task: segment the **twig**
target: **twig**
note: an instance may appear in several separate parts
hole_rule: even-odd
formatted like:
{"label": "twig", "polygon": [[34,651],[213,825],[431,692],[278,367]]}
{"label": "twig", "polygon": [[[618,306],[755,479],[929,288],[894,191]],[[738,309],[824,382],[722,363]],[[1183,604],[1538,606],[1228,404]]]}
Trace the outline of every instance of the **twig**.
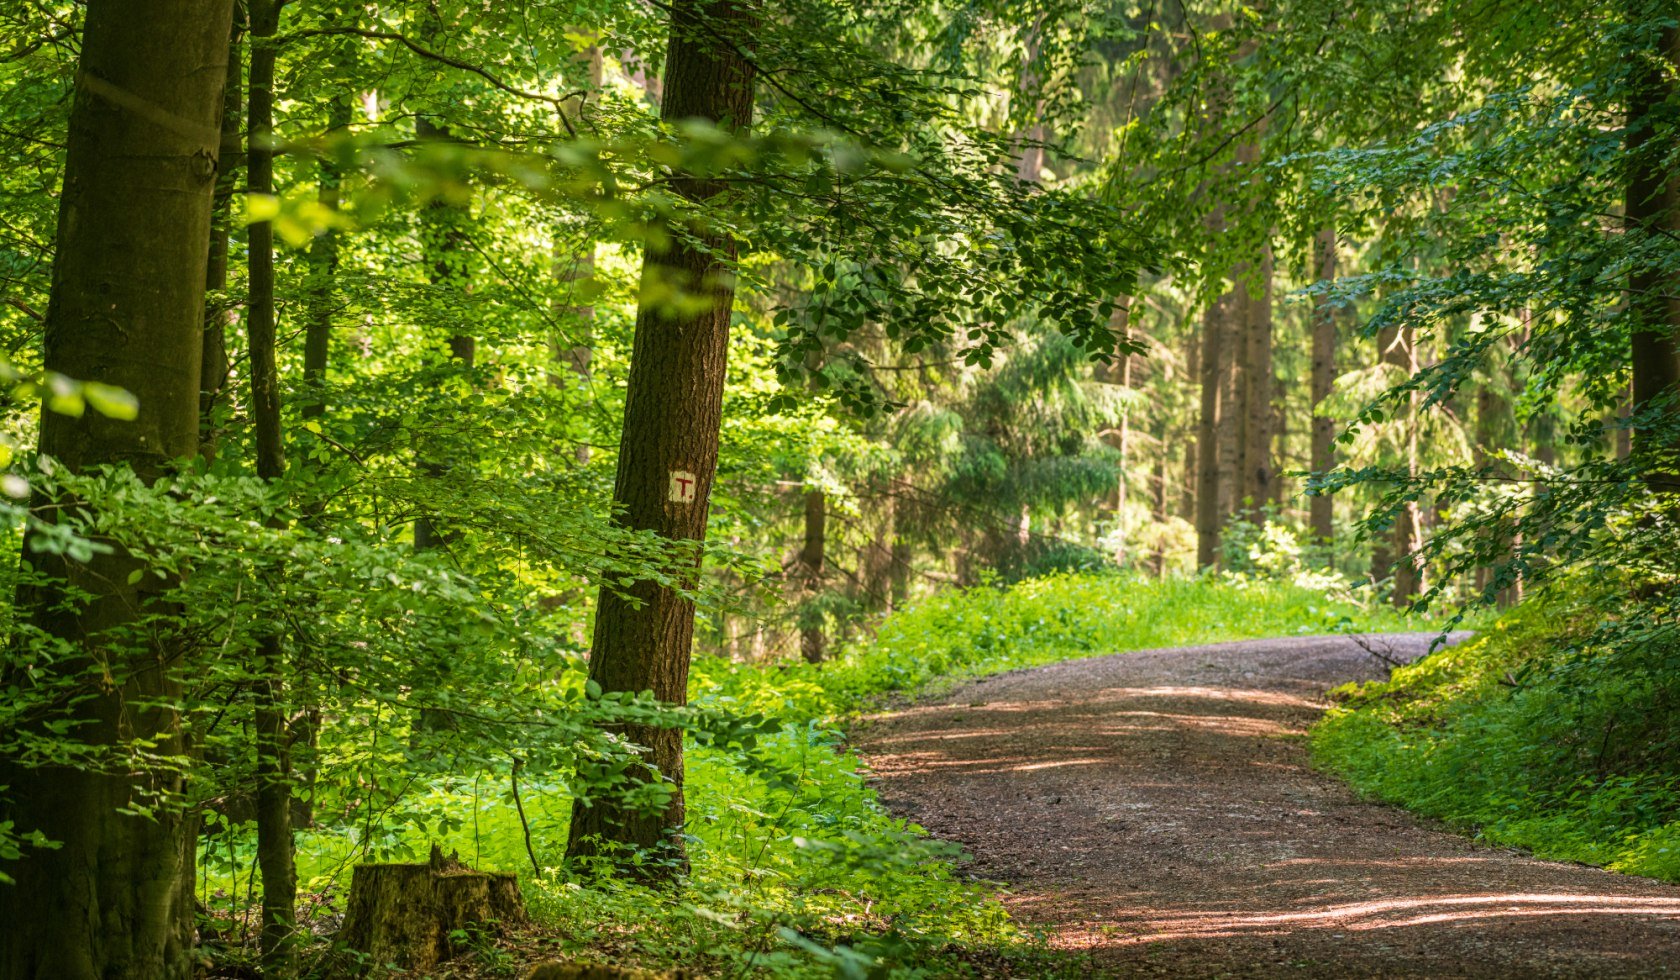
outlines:
{"label": "twig", "polygon": [[535,873],[539,879],[542,874],[542,869],[534,850],[530,828],[522,804],[518,787],[517,774],[524,764],[522,759],[514,758],[510,772],[510,780],[513,798],[523,832],[525,846]]}

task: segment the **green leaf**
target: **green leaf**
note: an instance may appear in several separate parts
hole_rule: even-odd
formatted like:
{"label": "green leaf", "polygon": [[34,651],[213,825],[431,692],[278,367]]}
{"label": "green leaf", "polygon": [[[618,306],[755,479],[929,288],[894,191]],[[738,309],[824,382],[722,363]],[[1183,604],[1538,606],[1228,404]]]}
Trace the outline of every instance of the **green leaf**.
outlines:
{"label": "green leaf", "polygon": [[138,416],[138,400],[132,393],[122,388],[97,382],[86,382],[82,387],[82,393],[88,404],[101,414],[111,418],[127,421],[133,421]]}

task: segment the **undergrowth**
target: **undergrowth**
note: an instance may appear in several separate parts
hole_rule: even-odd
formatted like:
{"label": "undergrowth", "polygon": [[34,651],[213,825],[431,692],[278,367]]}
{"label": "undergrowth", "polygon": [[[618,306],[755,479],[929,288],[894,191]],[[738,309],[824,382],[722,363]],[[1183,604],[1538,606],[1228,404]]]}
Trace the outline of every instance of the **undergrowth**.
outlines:
{"label": "undergrowth", "polygon": [[[520,819],[510,773],[439,777],[416,787],[388,809],[328,822],[299,836],[303,907],[329,923],[355,861],[419,859],[434,840],[478,867],[519,872],[540,934],[518,952],[485,944],[479,966],[490,974],[509,974],[533,956],[595,958],[652,967],[677,965],[715,976],[841,977],[990,975],[1001,962],[1014,973],[1048,977],[1080,974],[1079,962],[1049,950],[1007,916],[993,885],[964,876],[959,851],[885,811],[838,731],[847,719],[892,696],[913,694],[960,679],[1095,654],[1263,636],[1406,628],[1397,613],[1294,585],[1209,579],[1151,580],[1111,574],[1064,574],[1013,585],[941,592],[911,604],[825,664],[746,665],[702,657],[694,666],[692,696],[695,705],[775,720],[746,747],[690,746],[686,783],[692,868],[684,889],[660,892],[561,866],[571,802],[564,773],[520,772]],[[249,838],[238,834],[224,855],[208,847],[204,892],[234,903],[249,889]]]}
{"label": "undergrowth", "polygon": [[1321,721],[1312,735],[1316,759],[1366,795],[1399,804],[1474,832],[1490,843],[1525,849],[1540,857],[1600,865],[1623,872],[1680,882],[1680,688],[1674,681],[1675,644],[1664,631],[1628,630],[1628,621],[1605,611],[1623,608],[1616,586],[1570,582],[1531,598],[1470,641],[1396,670],[1388,681],[1349,686],[1333,693],[1343,702]]}

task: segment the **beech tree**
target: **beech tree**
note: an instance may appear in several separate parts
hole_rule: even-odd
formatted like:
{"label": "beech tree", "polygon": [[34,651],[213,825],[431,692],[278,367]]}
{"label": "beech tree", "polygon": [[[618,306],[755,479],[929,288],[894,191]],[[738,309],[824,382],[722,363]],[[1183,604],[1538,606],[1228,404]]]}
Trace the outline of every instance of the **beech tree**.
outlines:
{"label": "beech tree", "polygon": [[[102,466],[130,467],[143,481],[157,480],[198,450],[204,295],[232,13],[232,0],[159,0],[153,3],[90,0],[83,31],[78,82],[70,122],[43,362],[49,371],[127,389],[139,405],[132,419],[42,411],[39,451],[57,467],[76,474]],[[193,973],[194,822],[180,808],[181,758],[193,752],[181,729],[182,640],[150,621],[169,585],[118,546],[85,558],[39,550],[30,539],[23,555],[49,582],[20,595],[40,633],[53,641],[34,656],[56,691],[54,720],[69,719],[86,750],[73,758],[5,758],[0,783],[8,786],[0,819],[52,842],[0,867],[16,883],[0,886],[0,976],[12,978],[190,977]],[[38,518],[50,523],[63,500],[38,499]],[[14,681],[29,661],[13,659],[6,669]]]}

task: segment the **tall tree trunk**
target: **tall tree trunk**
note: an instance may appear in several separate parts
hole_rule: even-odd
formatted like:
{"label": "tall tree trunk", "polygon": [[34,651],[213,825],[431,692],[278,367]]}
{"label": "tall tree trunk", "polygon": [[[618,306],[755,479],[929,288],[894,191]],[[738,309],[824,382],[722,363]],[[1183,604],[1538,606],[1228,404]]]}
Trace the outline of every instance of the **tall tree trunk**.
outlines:
{"label": "tall tree trunk", "polygon": [[219,434],[215,426],[215,412],[229,373],[225,331],[237,319],[225,294],[227,288],[233,199],[238,184],[237,175],[244,162],[243,132],[244,104],[241,88],[243,75],[242,26],[236,22],[230,32],[217,167],[205,288],[216,295],[213,301],[207,301],[204,308],[200,384],[200,454],[207,459],[215,458]]}
{"label": "tall tree trunk", "polygon": [[[1312,405],[1310,468],[1314,474],[1329,473],[1336,465],[1334,447],[1335,421],[1322,413],[1324,402],[1332,393],[1335,375],[1336,339],[1336,310],[1328,293],[1316,296],[1312,317],[1311,401]],[[1333,282],[1337,273],[1336,236],[1334,228],[1325,228],[1314,237],[1315,276],[1325,284]],[[1327,543],[1334,540],[1333,498],[1325,493],[1310,498],[1310,526],[1313,539]]]}
{"label": "tall tree trunk", "polygon": [[[1659,238],[1671,238],[1680,228],[1680,175],[1666,165],[1671,141],[1661,138],[1656,125],[1665,103],[1672,97],[1675,73],[1680,67],[1680,30],[1670,25],[1660,32],[1656,51],[1631,51],[1633,77],[1627,112],[1626,147],[1629,165],[1625,205],[1626,228],[1640,233],[1632,246],[1640,250],[1630,271],[1628,311],[1631,319],[1632,409],[1636,417],[1675,399],[1680,383],[1680,361],[1676,336],[1680,323],[1680,277],[1663,268],[1661,256],[1669,244],[1656,245]],[[1647,418],[1636,422],[1632,449],[1642,456],[1649,484],[1670,493],[1680,489],[1680,468],[1673,456],[1676,450],[1675,407],[1671,404],[1659,421]],[[1631,17],[1646,20],[1660,5],[1633,1]]]}
{"label": "tall tree trunk", "polygon": [[[558,335],[551,341],[553,361],[582,386],[587,386],[592,376],[595,310],[592,302],[580,300],[575,295],[581,284],[587,285],[592,279],[595,269],[595,243],[591,240],[585,242],[574,251],[556,260],[556,276],[568,292],[571,301],[557,310],[562,316],[576,321],[579,329],[569,345]],[[590,92],[599,90],[603,82],[603,58],[599,46],[591,45],[579,57]],[[585,439],[574,448],[574,457],[579,465],[588,464],[592,454],[591,445]],[[549,374],[549,382],[557,387],[564,385],[563,375],[559,370]],[[581,109],[571,116],[574,125],[584,117]]]}
{"label": "tall tree trunk", "polygon": [[[327,406],[325,391],[334,321],[333,289],[340,262],[341,235],[337,230],[329,228],[311,241],[308,256],[309,279],[307,287],[303,377],[306,399],[300,408],[302,418],[318,418],[324,414]],[[330,213],[339,210],[343,172],[329,155],[319,162],[317,203]],[[347,94],[333,97],[329,107],[329,137],[345,133],[350,123],[351,103]]]}
{"label": "tall tree trunk", "polygon": [[[295,926],[296,879],[293,848],[288,727],[283,689],[283,639],[278,630],[269,630],[258,639],[255,691],[257,857],[262,879],[261,957],[265,976],[277,977],[290,974]],[[249,299],[247,317],[251,409],[254,425],[258,476],[272,483],[282,479],[285,469],[276,356],[273,222],[253,222],[248,229]],[[247,116],[249,129],[247,153],[250,193],[273,195],[273,110],[276,57],[274,42],[280,11],[279,0],[250,0],[251,52]],[[282,569],[269,569],[270,574],[283,575]]]}
{"label": "tall tree trunk", "polygon": [[1273,252],[1269,241],[1262,244],[1257,263],[1257,277],[1253,284],[1240,281],[1235,286],[1242,298],[1238,305],[1243,313],[1242,332],[1244,351],[1242,377],[1242,466],[1240,499],[1247,519],[1257,524],[1263,520],[1264,507],[1275,498],[1276,486],[1272,457],[1273,415],[1272,298]]}
{"label": "tall tree trunk", "polygon": [[804,539],[799,558],[804,606],[800,612],[801,653],[808,663],[819,663],[825,658],[826,642],[820,614],[810,605],[822,589],[825,563],[826,529],[825,494],[820,490],[809,490],[803,495],[804,513]]}
{"label": "tall tree trunk", "polygon": [[[1181,487],[1180,516],[1193,527],[1198,526],[1198,494],[1199,478],[1198,457],[1202,440],[1199,436],[1202,412],[1197,415],[1184,429],[1183,478]],[[1186,380],[1192,384],[1202,385],[1201,351],[1204,338],[1193,331],[1188,333],[1186,344]],[[1206,388],[1198,389],[1205,394]]]}
{"label": "tall tree trunk", "polygon": [[[130,465],[143,480],[154,481],[198,449],[204,297],[212,203],[232,13],[231,0],[88,0],[68,137],[44,355],[45,367],[68,376],[121,386],[138,397],[138,417],[126,422],[90,411],[79,418],[43,410],[39,449],[71,473],[106,464]],[[134,772],[124,766],[31,766],[0,759],[1,816],[18,834],[42,833],[59,847],[30,849],[19,859],[0,859],[0,870],[16,880],[0,888],[0,978],[90,980],[118,977],[185,978],[193,975],[193,825],[175,806],[183,780],[168,769]],[[188,651],[179,635],[148,631],[136,641],[115,641],[112,634],[159,610],[160,591],[172,587],[121,548],[83,561],[35,553],[27,544],[24,559],[64,585],[33,590],[19,597],[38,627],[80,652],[56,661],[35,683],[62,681],[75,695],[59,705],[80,739],[97,747],[138,741],[152,759],[188,754],[177,709]],[[161,803],[149,817],[133,812],[137,802]],[[66,591],[90,596],[72,610]],[[49,521],[57,509],[47,505],[37,514]]]}
{"label": "tall tree trunk", "polygon": [[1218,562],[1221,530],[1225,514],[1221,504],[1228,493],[1223,486],[1225,471],[1222,458],[1222,435],[1229,430],[1228,394],[1229,380],[1228,323],[1235,302],[1229,293],[1212,302],[1204,313],[1200,359],[1201,395],[1197,442],[1196,524],[1198,545],[1197,566],[1203,569],[1215,566]]}
{"label": "tall tree trunk", "polygon": [[[463,266],[466,236],[462,226],[467,217],[463,208],[439,198],[428,203],[422,218],[423,251],[433,285],[446,290],[465,289],[467,277]],[[414,545],[417,550],[429,550],[447,542],[448,536],[430,516],[420,516],[414,524]],[[447,339],[447,356],[467,370],[475,365],[476,338],[468,333],[456,332]],[[453,137],[449,130],[427,117],[422,116],[416,119],[416,136],[420,141],[450,141]],[[421,461],[421,470],[430,477],[441,477],[449,468],[434,457]],[[426,718],[436,721],[439,716],[427,713]],[[459,331],[465,324],[458,321],[455,326]]]}
{"label": "tall tree trunk", "polygon": [[[1655,52],[1629,52],[1635,64],[1628,102],[1626,225],[1644,240],[1634,244],[1640,252],[1628,277],[1628,309],[1633,360],[1633,413],[1646,414],[1659,403],[1671,402],[1680,388],[1680,361],[1675,344],[1675,331],[1680,328],[1680,281],[1662,267],[1662,247],[1655,247],[1656,238],[1673,236],[1680,228],[1680,176],[1665,165],[1670,147],[1655,127],[1673,90],[1673,78],[1680,65],[1680,29],[1668,26],[1657,39]],[[1641,456],[1650,485],[1671,493],[1679,488],[1672,407],[1660,421],[1641,419],[1633,437],[1633,450]],[[1630,18],[1647,20],[1659,5],[1632,0]]]}
{"label": "tall tree trunk", "polygon": [[1235,290],[1227,294],[1224,312],[1220,319],[1220,340],[1216,365],[1221,396],[1221,410],[1216,421],[1217,519],[1220,527],[1239,511],[1242,504],[1244,456],[1244,387],[1246,379],[1242,363],[1245,351],[1242,327],[1246,316],[1245,295]]}
{"label": "tall tree trunk", "polygon": [[[1130,408],[1123,408],[1117,428],[1105,441],[1116,451],[1118,464],[1113,494],[1107,504],[1115,519],[1116,549],[1114,558],[1118,562],[1124,564],[1129,547],[1126,513],[1128,490],[1127,471],[1130,447]],[[1120,350],[1105,373],[1109,381],[1124,390],[1132,388],[1134,358],[1124,350],[1130,342],[1129,317],[1131,299],[1122,297],[1111,319],[1110,329],[1120,342]]]}
{"label": "tall tree trunk", "polygon": [[[644,296],[656,296],[655,282],[710,301],[703,310],[649,299],[638,308],[613,501],[623,525],[679,542],[691,542],[696,575],[717,461],[733,284],[729,266],[736,246],[727,232],[699,226],[700,248],[675,235],[665,247],[648,246],[643,261]],[[662,118],[669,122],[697,118],[743,133],[751,122],[755,65],[742,53],[757,23],[757,7],[734,0],[676,0],[671,9],[671,34],[666,58]],[[651,692],[662,702],[685,704],[694,618],[693,604],[676,590],[645,579],[620,592],[605,587],[600,591],[589,674],[607,692]],[[684,822],[682,733],[678,729],[631,726],[622,734],[646,749],[644,779],[664,779],[672,790],[667,804],[656,813],[630,808],[612,799],[580,800],[573,807],[568,856],[595,853],[601,843],[668,849],[676,860],[647,867],[643,873],[656,877],[670,875],[684,862],[679,834]],[[678,173],[672,189],[690,201],[705,202],[727,190],[722,183]]]}
{"label": "tall tree trunk", "polygon": [[[1419,503],[1408,500],[1397,514],[1388,546],[1374,552],[1373,560],[1374,572],[1383,573],[1392,567],[1393,581],[1392,603],[1402,609],[1423,590],[1422,568],[1415,554],[1422,546],[1422,527]],[[1408,379],[1418,371],[1417,345],[1413,329],[1404,327],[1387,327],[1378,332],[1382,360],[1402,369]],[[1408,396],[1403,435],[1407,476],[1415,477],[1419,471],[1421,394],[1413,390]]]}
{"label": "tall tree trunk", "polygon": [[[1157,451],[1155,481],[1154,515],[1158,534],[1153,556],[1154,571],[1157,578],[1165,578],[1167,573],[1167,538],[1165,530],[1170,517],[1170,503],[1171,499],[1170,470],[1171,454],[1168,448],[1168,426],[1167,413],[1158,405],[1154,413],[1153,435]],[[1163,379],[1169,387],[1174,380],[1169,369]]]}

